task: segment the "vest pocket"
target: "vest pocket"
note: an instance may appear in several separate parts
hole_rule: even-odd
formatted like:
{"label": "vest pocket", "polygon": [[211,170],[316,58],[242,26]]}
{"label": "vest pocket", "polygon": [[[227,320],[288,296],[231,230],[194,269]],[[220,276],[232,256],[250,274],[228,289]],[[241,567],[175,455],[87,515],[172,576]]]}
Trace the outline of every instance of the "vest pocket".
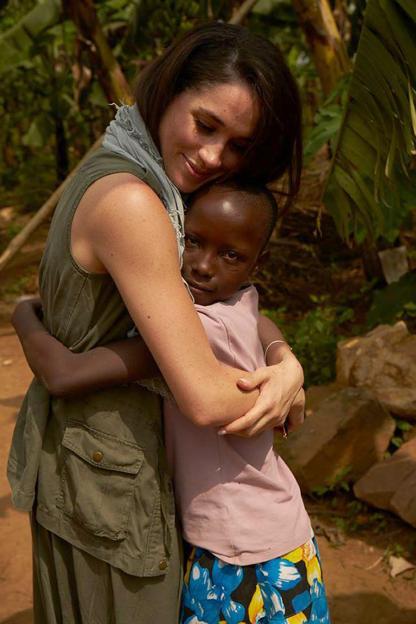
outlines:
{"label": "vest pocket", "polygon": [[67,427],[62,441],[64,460],[62,475],[63,505],[63,512],[91,533],[117,541],[126,537],[133,498],[134,487],[143,461],[143,451],[137,444],[118,439],[111,435],[91,428],[79,423],[71,422]]}

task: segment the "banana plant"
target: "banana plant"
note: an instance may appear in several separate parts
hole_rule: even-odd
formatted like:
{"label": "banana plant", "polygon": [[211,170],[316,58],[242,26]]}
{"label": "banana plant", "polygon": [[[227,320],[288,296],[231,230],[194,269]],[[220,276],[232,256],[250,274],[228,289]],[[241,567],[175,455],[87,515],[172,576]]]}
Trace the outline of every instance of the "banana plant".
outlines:
{"label": "banana plant", "polygon": [[21,20],[11,28],[4,32],[0,36],[0,75],[21,64],[26,62],[30,55],[31,50],[37,39],[40,35],[60,21],[62,8],[60,0],[42,0],[37,3],[33,9],[23,16]]}
{"label": "banana plant", "polygon": [[416,4],[413,0],[369,0],[356,58],[343,119],[336,143],[331,169],[324,194],[324,204],[333,217],[341,236],[348,241],[365,242],[373,244],[380,236],[391,243],[396,239],[399,229],[409,212],[416,207]]}

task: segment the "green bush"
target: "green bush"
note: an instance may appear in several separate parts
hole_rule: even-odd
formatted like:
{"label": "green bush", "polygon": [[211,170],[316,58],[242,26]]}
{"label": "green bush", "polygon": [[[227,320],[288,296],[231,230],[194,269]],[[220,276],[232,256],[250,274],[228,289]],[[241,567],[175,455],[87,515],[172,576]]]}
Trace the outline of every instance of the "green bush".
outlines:
{"label": "green bush", "polygon": [[405,274],[400,280],[392,283],[383,289],[374,291],[373,301],[367,316],[367,322],[370,329],[380,324],[391,324],[402,318],[407,320],[416,318],[416,272],[413,271]]}
{"label": "green bush", "polygon": [[340,334],[340,326],[352,318],[354,312],[351,308],[331,305],[326,297],[317,297],[312,295],[311,299],[316,307],[308,312],[299,320],[289,320],[284,307],[276,310],[265,310],[264,313],[276,323],[283,333],[304,368],[305,380],[305,386],[325,384],[335,379],[336,346],[338,341],[342,338]]}

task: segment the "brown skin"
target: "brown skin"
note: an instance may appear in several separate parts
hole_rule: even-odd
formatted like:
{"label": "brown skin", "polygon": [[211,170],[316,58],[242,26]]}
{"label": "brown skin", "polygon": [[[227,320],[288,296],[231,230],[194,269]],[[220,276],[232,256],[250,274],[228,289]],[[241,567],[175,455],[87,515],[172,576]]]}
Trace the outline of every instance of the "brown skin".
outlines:
{"label": "brown skin", "polygon": [[199,194],[186,218],[185,231],[185,250],[182,274],[189,285],[196,304],[207,305],[228,299],[247,283],[260,260],[270,217],[267,208],[259,209],[254,200],[249,201],[246,195],[220,187],[213,186],[205,193]]}
{"label": "brown skin", "polygon": [[[199,194],[186,218],[186,247],[184,257],[183,275],[190,284],[196,303],[204,305],[227,299],[245,285],[261,259],[270,217],[268,210],[257,205],[255,201],[248,201],[247,196],[219,187],[212,187],[205,192]],[[74,354],[58,341],[48,334],[33,311],[33,304],[26,303],[18,307],[14,315],[13,322],[21,337],[24,350],[34,374],[46,385],[51,394],[61,396],[70,396],[151,376],[157,374],[157,367],[144,342],[138,338],[120,341],[79,354]],[[264,318],[259,328],[267,343],[281,336],[273,325]],[[280,362],[283,345],[277,344],[275,349],[269,350],[272,364]],[[294,420],[301,420],[302,404],[300,395],[293,409]]]}

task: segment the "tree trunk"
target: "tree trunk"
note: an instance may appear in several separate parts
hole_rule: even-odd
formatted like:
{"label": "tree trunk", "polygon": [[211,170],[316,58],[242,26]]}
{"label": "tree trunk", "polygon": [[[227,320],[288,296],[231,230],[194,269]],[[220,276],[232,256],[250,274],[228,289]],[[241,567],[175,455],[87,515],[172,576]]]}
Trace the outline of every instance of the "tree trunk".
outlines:
{"label": "tree trunk", "polygon": [[69,166],[68,144],[63,120],[60,116],[56,116],[54,120],[55,122],[55,136],[56,168],[57,181],[62,182],[68,176]]}
{"label": "tree trunk", "polygon": [[67,14],[75,23],[80,33],[90,44],[90,51],[94,58],[94,64],[97,68],[97,74],[101,85],[109,102],[124,103],[132,104],[133,100],[132,94],[129,86],[120,66],[115,58],[103,32],[96,13],[93,0],[67,0],[64,4]]}
{"label": "tree trunk", "polygon": [[321,83],[324,94],[328,95],[334,88],[341,77],[350,71],[351,67],[348,55],[334,19],[328,0],[293,0],[293,6],[298,17],[300,25],[304,33],[314,61]]}

